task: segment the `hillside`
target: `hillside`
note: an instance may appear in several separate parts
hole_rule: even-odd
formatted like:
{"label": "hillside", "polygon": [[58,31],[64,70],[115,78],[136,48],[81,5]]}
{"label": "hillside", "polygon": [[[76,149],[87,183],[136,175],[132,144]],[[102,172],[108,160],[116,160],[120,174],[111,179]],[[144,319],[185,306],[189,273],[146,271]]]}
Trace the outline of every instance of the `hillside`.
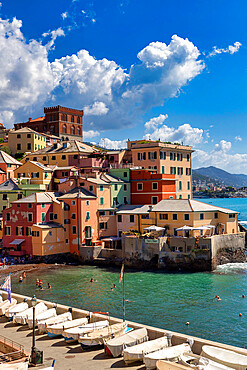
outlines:
{"label": "hillside", "polygon": [[216,181],[224,184],[227,186],[231,186],[239,188],[247,186],[247,175],[241,174],[232,174],[228,172],[213,166],[209,166],[211,167],[204,167],[196,169],[193,170],[193,174],[195,177],[196,175],[195,180],[198,175],[200,176],[207,177],[207,179],[201,179],[202,181],[209,180],[208,178],[214,179]]}

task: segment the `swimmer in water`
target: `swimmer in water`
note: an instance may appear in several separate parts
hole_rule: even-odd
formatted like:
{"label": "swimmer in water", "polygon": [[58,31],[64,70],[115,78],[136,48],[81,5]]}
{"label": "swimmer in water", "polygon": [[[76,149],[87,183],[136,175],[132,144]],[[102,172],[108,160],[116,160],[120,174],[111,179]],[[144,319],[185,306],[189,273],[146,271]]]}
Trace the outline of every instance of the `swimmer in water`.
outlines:
{"label": "swimmer in water", "polygon": [[23,279],[21,275],[19,278],[19,283],[22,283],[23,281]]}
{"label": "swimmer in water", "polygon": [[245,298],[245,295],[243,293],[242,298]]}
{"label": "swimmer in water", "polygon": [[111,286],[111,291],[113,291],[113,288]]}
{"label": "swimmer in water", "polygon": [[39,279],[37,277],[36,281],[36,285],[38,288],[39,284]]}
{"label": "swimmer in water", "polygon": [[221,301],[221,299],[218,295],[217,301]]}
{"label": "swimmer in water", "polygon": [[113,288],[117,288],[115,284],[113,284]]}
{"label": "swimmer in water", "polygon": [[94,282],[93,278],[91,278],[90,282],[92,282],[90,283]]}
{"label": "swimmer in water", "polygon": [[94,279],[94,282],[98,282],[97,279]]}
{"label": "swimmer in water", "polygon": [[51,289],[51,286],[49,282],[48,285],[48,289]]}
{"label": "swimmer in water", "polygon": [[26,278],[26,275],[25,270],[22,275],[23,278]]}

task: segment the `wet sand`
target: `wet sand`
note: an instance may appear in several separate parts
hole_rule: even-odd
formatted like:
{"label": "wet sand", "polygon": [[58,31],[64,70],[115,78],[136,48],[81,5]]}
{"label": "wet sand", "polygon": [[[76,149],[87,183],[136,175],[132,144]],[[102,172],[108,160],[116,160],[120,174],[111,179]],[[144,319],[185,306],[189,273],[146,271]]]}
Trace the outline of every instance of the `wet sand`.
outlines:
{"label": "wet sand", "polygon": [[31,273],[37,271],[41,271],[47,270],[52,268],[53,269],[64,267],[68,266],[66,265],[62,264],[49,264],[41,263],[39,264],[27,264],[7,265],[3,268],[1,265],[0,270],[0,277],[4,277],[8,275],[9,273],[14,274],[20,274],[25,271],[26,274]]}

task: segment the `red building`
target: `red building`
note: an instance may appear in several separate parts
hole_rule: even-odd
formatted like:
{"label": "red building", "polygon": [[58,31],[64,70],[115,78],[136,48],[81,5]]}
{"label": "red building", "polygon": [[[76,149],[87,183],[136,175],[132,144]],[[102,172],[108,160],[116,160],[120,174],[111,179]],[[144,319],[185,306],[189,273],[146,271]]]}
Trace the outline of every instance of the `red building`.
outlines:
{"label": "red building", "polygon": [[8,179],[13,179],[14,177],[14,170],[21,166],[23,164],[5,152],[4,151],[0,151],[0,170],[4,171],[3,172],[3,174],[1,171],[1,180],[5,179],[4,181],[0,181],[0,183],[2,183]]}
{"label": "red building", "polygon": [[56,199],[53,193],[35,193],[31,195],[13,202],[12,206],[3,210],[3,248],[10,248],[9,255],[15,256],[32,255],[32,235],[31,228],[33,224],[44,222],[48,222],[54,219],[56,215],[53,215],[53,200]]}
{"label": "red building", "polygon": [[176,199],[176,184],[175,175],[163,174],[158,174],[157,170],[137,169],[130,171],[131,191],[131,204],[135,205],[144,204],[156,204],[164,199]]}
{"label": "red building", "polygon": [[61,137],[62,140],[76,140],[83,141],[83,110],[79,110],[70,108],[63,107],[59,105],[58,106],[52,107],[44,108],[44,114],[46,115],[35,119],[29,118],[29,121],[15,124],[15,131],[23,127],[28,127],[38,132],[56,136]]}

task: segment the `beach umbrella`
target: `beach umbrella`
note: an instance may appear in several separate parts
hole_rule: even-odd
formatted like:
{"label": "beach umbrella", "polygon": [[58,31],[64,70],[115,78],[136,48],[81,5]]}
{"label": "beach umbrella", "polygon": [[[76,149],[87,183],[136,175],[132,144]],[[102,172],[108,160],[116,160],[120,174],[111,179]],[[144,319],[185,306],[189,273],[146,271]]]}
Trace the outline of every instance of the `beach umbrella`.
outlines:
{"label": "beach umbrella", "polygon": [[207,230],[211,229],[207,226],[199,226],[201,227],[193,228],[193,230],[201,230],[204,231],[202,230]]}
{"label": "beach umbrella", "polygon": [[183,231],[192,230],[195,228],[188,226],[185,225],[185,226],[175,229],[178,231]]}
{"label": "beach umbrella", "polygon": [[150,226],[143,229],[145,230],[152,231],[160,231],[165,229],[166,228],[159,227],[155,225]]}

